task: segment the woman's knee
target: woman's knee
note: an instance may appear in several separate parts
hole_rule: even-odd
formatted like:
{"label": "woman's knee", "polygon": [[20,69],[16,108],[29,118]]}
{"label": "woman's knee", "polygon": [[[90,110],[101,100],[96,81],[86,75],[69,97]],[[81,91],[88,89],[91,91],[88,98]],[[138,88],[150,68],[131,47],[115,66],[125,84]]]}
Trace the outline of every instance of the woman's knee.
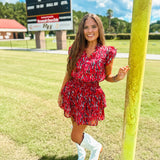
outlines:
{"label": "woman's knee", "polygon": [[71,136],[71,140],[76,143],[77,143],[77,140],[79,136],[74,132],[72,130]]}
{"label": "woman's knee", "polygon": [[71,139],[74,143],[75,142],[75,138],[72,132],[71,135]]}
{"label": "woman's knee", "polygon": [[80,144],[82,142],[83,138],[83,133],[85,129],[87,126],[85,125],[77,125],[77,123],[75,122],[73,122],[73,127],[71,135],[71,140],[76,143]]}
{"label": "woman's knee", "polygon": [[83,138],[83,134],[76,132],[72,131],[71,136],[71,140],[76,143],[80,144],[81,143]]}

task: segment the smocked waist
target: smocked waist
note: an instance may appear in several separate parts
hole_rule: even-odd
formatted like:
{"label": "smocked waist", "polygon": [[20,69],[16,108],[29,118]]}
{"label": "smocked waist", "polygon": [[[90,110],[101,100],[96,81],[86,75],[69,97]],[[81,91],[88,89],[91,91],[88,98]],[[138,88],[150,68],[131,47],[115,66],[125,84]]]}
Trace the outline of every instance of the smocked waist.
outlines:
{"label": "smocked waist", "polygon": [[99,87],[99,82],[98,81],[94,81],[88,82],[77,79],[73,78],[71,79],[72,83],[79,85],[86,86],[88,86]]}

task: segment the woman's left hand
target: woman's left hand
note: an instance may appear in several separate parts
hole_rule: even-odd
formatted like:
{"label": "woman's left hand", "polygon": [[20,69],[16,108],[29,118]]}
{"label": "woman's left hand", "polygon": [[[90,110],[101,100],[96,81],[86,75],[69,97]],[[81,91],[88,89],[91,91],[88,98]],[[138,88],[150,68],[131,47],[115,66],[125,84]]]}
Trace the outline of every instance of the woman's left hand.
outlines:
{"label": "woman's left hand", "polygon": [[118,72],[117,77],[118,81],[119,80],[125,79],[124,78],[129,70],[130,69],[129,66],[124,66],[126,67],[121,67]]}

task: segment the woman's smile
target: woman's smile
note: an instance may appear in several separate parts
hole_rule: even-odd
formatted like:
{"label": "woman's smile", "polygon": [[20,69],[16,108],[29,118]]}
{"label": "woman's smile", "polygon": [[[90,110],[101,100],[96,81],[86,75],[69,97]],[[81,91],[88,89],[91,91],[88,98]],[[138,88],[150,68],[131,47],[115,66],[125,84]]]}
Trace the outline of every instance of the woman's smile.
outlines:
{"label": "woman's smile", "polygon": [[97,42],[97,38],[99,37],[98,25],[97,24],[93,19],[89,17],[85,22],[84,27],[84,35],[87,41],[90,42]]}

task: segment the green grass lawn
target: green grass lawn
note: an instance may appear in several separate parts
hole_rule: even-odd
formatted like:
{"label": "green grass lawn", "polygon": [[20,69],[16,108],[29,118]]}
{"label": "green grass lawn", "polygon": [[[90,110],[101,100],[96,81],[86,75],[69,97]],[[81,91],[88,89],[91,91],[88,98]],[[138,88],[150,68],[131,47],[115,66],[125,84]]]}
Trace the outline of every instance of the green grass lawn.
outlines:
{"label": "green grass lawn", "polygon": [[[71,124],[70,120],[63,117],[63,110],[58,107],[57,102],[58,95],[65,72],[67,55],[50,54],[30,52],[25,51],[21,52],[15,51],[6,51],[0,50],[0,143],[0,160],[19,160],[23,159],[30,160],[76,160],[77,158],[76,145],[70,140]],[[159,141],[160,137],[159,128],[160,114],[160,75],[160,65],[159,61],[152,61],[146,60],[146,66],[144,80],[141,110],[136,152],[136,160],[156,160],[160,159]],[[106,119],[99,123],[98,127],[88,127],[86,131],[103,144],[104,150],[100,156],[100,160],[119,160],[121,145],[121,139],[123,123],[123,118],[125,94],[126,79],[117,83],[102,82],[101,85],[106,95],[107,103],[108,107],[105,109]],[[127,64],[127,59],[121,59],[115,58],[113,73],[117,72],[119,67]]]}
{"label": "green grass lawn", "polygon": [[[9,47],[14,48],[12,47],[26,48],[31,49],[36,48],[35,40],[31,39],[33,40],[21,40],[5,41],[0,41],[0,47]],[[129,53],[130,40],[106,40],[106,45],[116,46],[118,53]],[[150,54],[160,54],[160,40],[149,40],[148,42],[148,46],[147,53]],[[45,42],[47,51],[48,50],[56,50],[57,48],[55,37],[53,38],[46,38]],[[73,42],[73,40],[67,40],[67,49]]]}

